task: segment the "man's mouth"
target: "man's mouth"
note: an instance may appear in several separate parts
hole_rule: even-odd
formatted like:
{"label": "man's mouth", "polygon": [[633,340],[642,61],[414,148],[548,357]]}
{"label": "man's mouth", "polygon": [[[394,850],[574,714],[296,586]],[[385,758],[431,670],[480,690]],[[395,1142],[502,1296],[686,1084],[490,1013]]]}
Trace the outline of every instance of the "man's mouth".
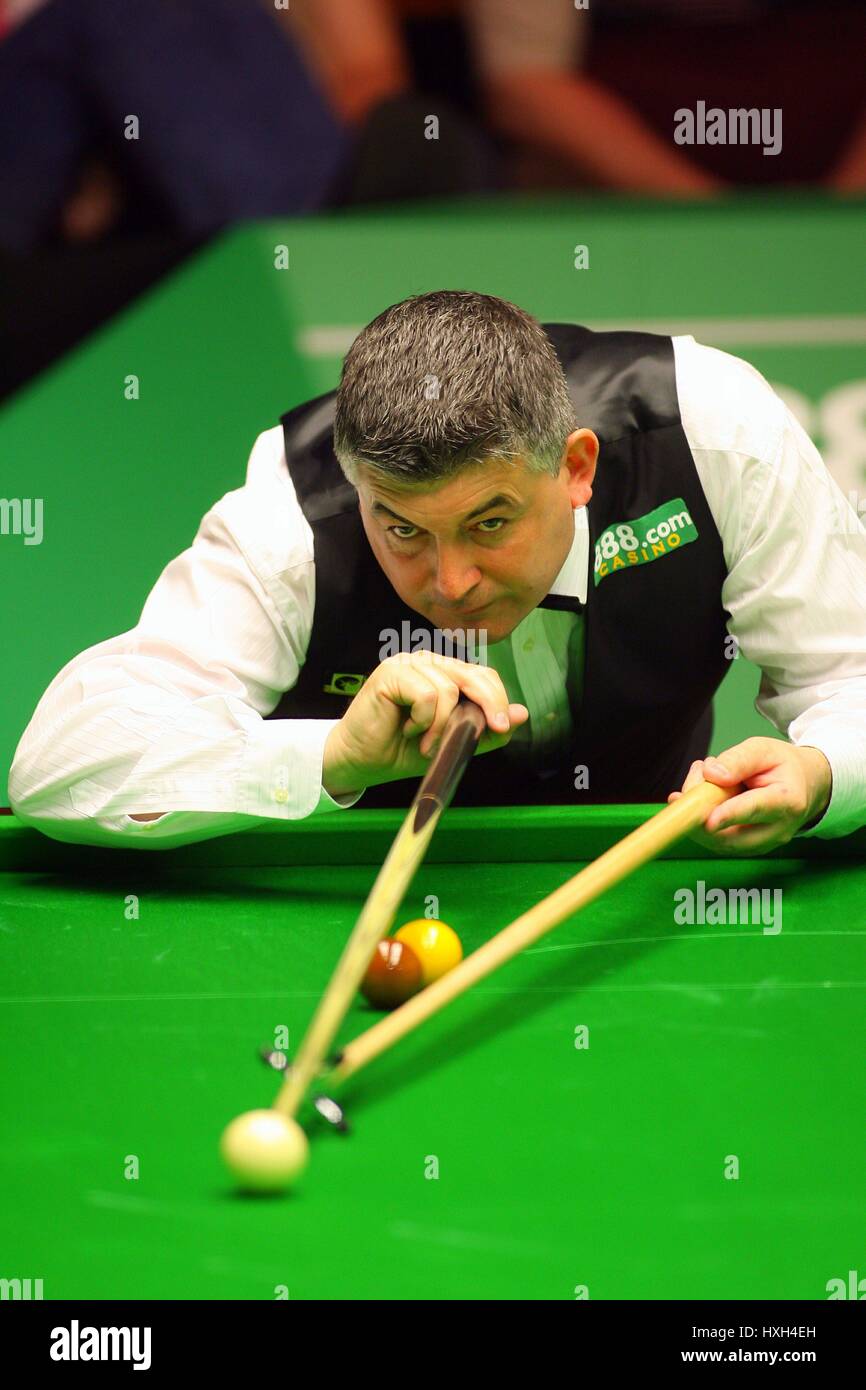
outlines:
{"label": "man's mouth", "polygon": [[488,610],[496,600],[492,600],[485,604],[469,610],[463,610],[459,613],[455,615],[455,621],[460,621],[477,616],[479,614]]}

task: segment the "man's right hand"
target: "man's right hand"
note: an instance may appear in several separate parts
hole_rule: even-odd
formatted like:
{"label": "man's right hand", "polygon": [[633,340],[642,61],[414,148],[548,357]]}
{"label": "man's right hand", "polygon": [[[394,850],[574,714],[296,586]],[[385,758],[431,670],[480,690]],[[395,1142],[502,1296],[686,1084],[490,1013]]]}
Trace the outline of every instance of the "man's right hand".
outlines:
{"label": "man's right hand", "polygon": [[461,695],[473,700],[484,712],[488,726],[478,745],[479,754],[506,745],[513,729],[528,720],[528,710],[522,704],[510,703],[500,675],[492,669],[424,650],[386,658],[372,673],[326,741],[323,762],[323,787],[333,797],[357,793],[369,786],[424,774],[447,722]]}

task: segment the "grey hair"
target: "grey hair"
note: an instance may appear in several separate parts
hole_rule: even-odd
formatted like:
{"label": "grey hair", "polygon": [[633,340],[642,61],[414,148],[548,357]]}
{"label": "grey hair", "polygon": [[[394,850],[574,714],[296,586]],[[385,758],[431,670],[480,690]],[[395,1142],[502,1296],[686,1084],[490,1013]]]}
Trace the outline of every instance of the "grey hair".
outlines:
{"label": "grey hair", "polygon": [[336,399],[334,449],[346,478],[357,487],[359,464],[406,485],[444,480],[465,467],[494,459],[525,460],[530,470],[557,475],[568,435],[576,428],[575,412],[559,360],[539,321],[507,300],[471,291],[442,290],[410,297],[386,309],[358,334],[346,356]]}

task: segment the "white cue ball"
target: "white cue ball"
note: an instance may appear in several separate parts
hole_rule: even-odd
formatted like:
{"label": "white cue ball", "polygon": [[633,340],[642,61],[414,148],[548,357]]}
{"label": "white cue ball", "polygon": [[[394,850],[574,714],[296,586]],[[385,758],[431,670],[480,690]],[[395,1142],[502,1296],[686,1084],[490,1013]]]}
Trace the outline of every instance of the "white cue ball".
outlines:
{"label": "white cue ball", "polygon": [[309,1154],[308,1138],[298,1123],[273,1109],[258,1109],[240,1115],[227,1126],[221,1138],[220,1149],[223,1159],[240,1187],[246,1191],[278,1192],[288,1188],[303,1172],[307,1165]]}

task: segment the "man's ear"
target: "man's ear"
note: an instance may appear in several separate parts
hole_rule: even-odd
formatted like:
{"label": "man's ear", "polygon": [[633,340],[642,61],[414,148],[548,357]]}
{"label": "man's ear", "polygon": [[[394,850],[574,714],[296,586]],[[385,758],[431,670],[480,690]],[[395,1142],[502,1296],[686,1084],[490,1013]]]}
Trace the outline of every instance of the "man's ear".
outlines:
{"label": "man's ear", "polygon": [[587,428],[582,428],[574,431],[568,436],[563,453],[563,465],[568,469],[569,477],[568,485],[572,505],[575,509],[588,503],[592,494],[592,483],[594,479],[600,449],[599,440],[593,431]]}

